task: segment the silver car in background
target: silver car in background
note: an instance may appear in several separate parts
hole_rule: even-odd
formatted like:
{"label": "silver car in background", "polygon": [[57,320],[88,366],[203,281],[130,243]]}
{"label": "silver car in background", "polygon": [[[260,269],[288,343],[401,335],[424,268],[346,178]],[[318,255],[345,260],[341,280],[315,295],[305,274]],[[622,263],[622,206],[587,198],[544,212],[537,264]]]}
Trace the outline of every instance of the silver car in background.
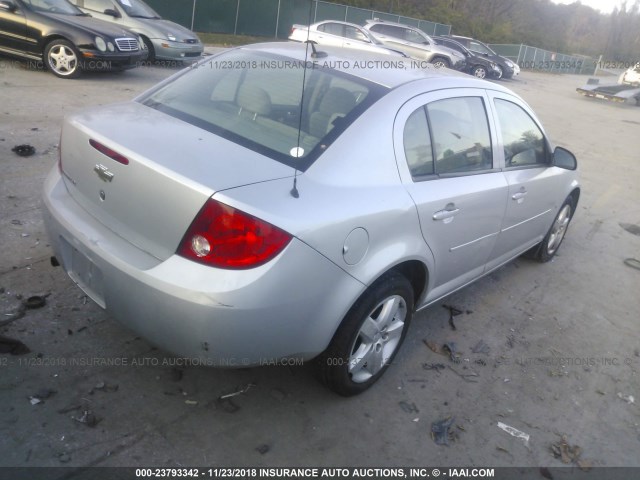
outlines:
{"label": "silver car in background", "polygon": [[310,26],[296,24],[292,26],[291,33],[288,38],[293,41],[304,42],[308,41],[319,45],[349,48],[388,55],[405,56],[402,52],[385,47],[385,45],[366,30],[359,26],[351,23],[332,20],[328,20],[309,25]]}
{"label": "silver car in background", "polygon": [[323,46],[323,57],[311,62],[305,45],[289,42],[248,46],[226,51],[182,71],[130,102],[92,108],[69,116],[63,124],[59,162],[46,179],[44,188],[45,220],[55,255],[74,282],[116,319],[163,349],[205,364],[228,367],[275,364],[283,359],[314,359],[322,380],[342,396],[360,393],[376,382],[389,366],[406,335],[413,314],[524,253],[544,262],[556,255],[581,195],[574,155],[551,143],[529,105],[506,88],[449,70],[412,68],[410,60]]}
{"label": "silver car in background", "polygon": [[141,0],[69,0],[83,11],[96,18],[118,24],[140,35],[144,41],[149,53],[147,60],[192,61],[199,60],[203,53],[204,47],[197,35],[181,25],[161,18],[154,10]]}
{"label": "silver car in background", "polygon": [[422,30],[407,25],[377,20],[368,20],[364,28],[370,32],[386,46],[393,49],[401,51],[406,55],[417,60],[424,60],[440,68],[445,67],[457,70],[464,70],[466,66],[466,59],[463,54],[453,49],[440,45]]}

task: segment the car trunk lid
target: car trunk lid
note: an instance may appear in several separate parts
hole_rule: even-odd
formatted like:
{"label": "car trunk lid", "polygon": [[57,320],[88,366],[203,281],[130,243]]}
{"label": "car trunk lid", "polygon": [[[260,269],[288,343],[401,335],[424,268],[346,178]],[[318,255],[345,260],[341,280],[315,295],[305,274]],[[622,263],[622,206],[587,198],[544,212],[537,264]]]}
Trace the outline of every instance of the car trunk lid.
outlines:
{"label": "car trunk lid", "polygon": [[294,175],[291,168],[209,132],[205,131],[143,105],[133,102],[88,110],[67,119],[64,124],[61,142],[61,166],[65,183],[71,196],[98,220],[117,234],[157,258],[164,260],[175,252],[185,232],[208,198],[217,191]]}

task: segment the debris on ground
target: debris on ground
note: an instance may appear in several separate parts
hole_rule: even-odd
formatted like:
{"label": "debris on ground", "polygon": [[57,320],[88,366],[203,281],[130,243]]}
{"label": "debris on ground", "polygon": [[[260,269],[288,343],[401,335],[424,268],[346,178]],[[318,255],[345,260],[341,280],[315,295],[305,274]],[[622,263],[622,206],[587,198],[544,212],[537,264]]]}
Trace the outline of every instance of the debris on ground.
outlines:
{"label": "debris on ground", "polygon": [[439,445],[449,445],[449,440],[455,440],[455,433],[449,430],[455,420],[455,417],[448,417],[447,418],[433,423],[431,425],[431,436],[435,443]]}
{"label": "debris on ground", "polygon": [[634,235],[639,236],[640,236],[640,226],[635,224],[621,223],[619,223],[620,227],[621,227],[628,232]]}
{"label": "debris on ground", "polygon": [[71,459],[70,455],[69,455],[66,453],[62,453],[58,455],[58,460],[62,463],[68,463]]}
{"label": "debris on ground", "polygon": [[426,370],[434,370],[438,372],[445,369],[447,367],[443,364],[439,363],[425,363],[421,366]]}
{"label": "debris on ground", "polygon": [[490,352],[490,348],[488,344],[486,344],[482,339],[477,342],[475,346],[471,348],[471,351],[476,354],[481,353],[488,355]]}
{"label": "debris on ground", "polygon": [[262,455],[263,455],[269,452],[270,450],[270,449],[269,445],[265,444],[262,444],[256,448],[256,451]]}
{"label": "debris on ground", "polygon": [[530,435],[515,428],[505,424],[499,421],[496,426],[514,437],[522,439],[527,447],[530,437]]}
{"label": "debris on ground", "polygon": [[454,322],[454,317],[459,315],[463,313],[463,311],[453,306],[449,305],[442,305],[443,307],[444,308],[449,310],[449,324],[452,330],[456,331],[457,329]]}
{"label": "debris on ground", "polygon": [[620,392],[617,393],[618,398],[622,399],[623,400],[629,404],[634,404],[635,402],[635,398],[631,395],[625,395]]}
{"label": "debris on ground", "polygon": [[194,400],[185,400],[185,404],[194,406],[197,405],[198,405],[198,401]]}
{"label": "debris on ground", "polygon": [[12,355],[22,355],[30,353],[30,349],[26,345],[20,341],[15,339],[0,335],[0,354],[4,353],[8,353]]}
{"label": "debris on ground", "polygon": [[26,309],[36,309],[44,307],[46,304],[46,300],[45,296],[41,296],[35,295],[37,296],[32,296],[28,298],[24,301],[24,305]]}
{"label": "debris on ground", "polygon": [[406,413],[419,413],[419,410],[415,403],[410,403],[406,401],[400,401],[399,404],[402,410]]}
{"label": "debris on ground", "polygon": [[26,144],[21,144],[23,145],[18,145],[12,148],[12,151],[18,155],[19,156],[23,157],[27,157],[31,156],[35,154],[35,149],[33,146]]}
{"label": "debris on ground", "polygon": [[590,470],[592,466],[592,462],[581,458],[582,450],[578,445],[571,446],[567,441],[567,437],[563,435],[559,441],[551,445],[550,450],[554,457],[560,459],[564,464],[575,463],[581,470],[586,471]]}
{"label": "debris on ground", "polygon": [[103,381],[99,381],[89,392],[89,394],[93,394],[95,391],[114,392],[118,391],[120,385],[116,384],[108,384]]}
{"label": "debris on ground", "polygon": [[481,366],[486,366],[487,364],[487,362],[483,359],[480,358],[475,360],[474,363]]}
{"label": "debris on ground", "polygon": [[437,354],[446,355],[442,350],[440,346],[434,342],[424,339],[423,342],[427,347],[435,353]]}
{"label": "debris on ground", "polygon": [[93,428],[102,420],[96,416],[91,410],[85,410],[80,418],[74,417],[70,417],[74,420],[80,423],[87,425],[89,427]]}
{"label": "debris on ground", "polygon": [[29,400],[31,404],[32,405],[36,405],[41,403],[43,402],[39,399],[34,397],[30,397]]}
{"label": "debris on ground", "polygon": [[248,383],[246,387],[235,392],[219,396],[219,400],[223,400],[229,398],[234,397],[243,393],[246,393],[251,387],[255,387],[256,385],[252,383]]}
{"label": "debris on ground", "polygon": [[[449,365],[446,366],[446,367],[460,377],[467,382],[472,383],[477,383],[477,380],[476,380],[471,377],[479,377],[479,374],[471,370],[471,373],[461,373]],[[462,367],[465,369],[468,367]]]}
{"label": "debris on ground", "polygon": [[216,401],[216,406],[225,412],[232,414],[238,411],[241,408],[230,398],[218,398]]}
{"label": "debris on ground", "polygon": [[633,258],[628,258],[624,260],[624,264],[632,268],[634,268],[640,270],[640,260]]}
{"label": "debris on ground", "polygon": [[449,356],[450,360],[455,363],[460,363],[460,356],[458,352],[456,343],[454,342],[448,342],[443,345],[442,350],[445,354]]}
{"label": "debris on ground", "polygon": [[61,409],[57,410],[57,413],[62,414],[70,413],[70,412],[81,409],[83,405],[79,404],[72,404],[65,407]]}
{"label": "debris on ground", "polygon": [[42,388],[35,393],[29,398],[35,398],[41,400],[41,401],[49,398],[57,393],[57,391],[55,390],[46,388]]}

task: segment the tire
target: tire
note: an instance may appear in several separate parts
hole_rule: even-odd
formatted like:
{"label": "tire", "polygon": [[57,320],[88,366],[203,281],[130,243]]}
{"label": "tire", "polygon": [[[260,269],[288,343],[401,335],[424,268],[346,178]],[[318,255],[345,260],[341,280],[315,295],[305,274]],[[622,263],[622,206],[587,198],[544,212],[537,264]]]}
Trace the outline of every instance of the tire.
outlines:
{"label": "tire", "polygon": [[143,41],[147,49],[148,53],[148,55],[146,61],[150,63],[151,63],[155,62],[156,58],[155,54],[155,50],[152,43],[147,37],[143,36],[142,37]]}
{"label": "tire", "polygon": [[54,39],[44,48],[44,63],[47,69],[56,76],[60,78],[70,79],[79,77],[82,72],[81,65],[82,56],[72,43],[63,39]]}
{"label": "tire", "polygon": [[443,57],[435,57],[431,60],[430,64],[431,63],[437,68],[450,68],[450,64],[449,60]]}
{"label": "tire", "polygon": [[574,212],[574,202],[573,197],[569,196],[562,205],[551,226],[541,243],[526,252],[526,256],[542,263],[549,262],[556,254],[562,243]]}
{"label": "tire", "polygon": [[317,359],[318,372],[323,383],[331,390],[343,396],[352,396],[367,390],[383,375],[402,345],[413,314],[414,301],[413,288],[407,279],[399,273],[390,272],[379,279],[362,295],[346,315],[328,347]]}
{"label": "tire", "polygon": [[484,66],[480,65],[473,66],[472,73],[475,77],[483,79],[487,77],[488,72],[487,70]]}
{"label": "tire", "polygon": [[497,65],[498,75],[497,73],[496,79],[502,79],[504,74],[503,68],[499,65]]}

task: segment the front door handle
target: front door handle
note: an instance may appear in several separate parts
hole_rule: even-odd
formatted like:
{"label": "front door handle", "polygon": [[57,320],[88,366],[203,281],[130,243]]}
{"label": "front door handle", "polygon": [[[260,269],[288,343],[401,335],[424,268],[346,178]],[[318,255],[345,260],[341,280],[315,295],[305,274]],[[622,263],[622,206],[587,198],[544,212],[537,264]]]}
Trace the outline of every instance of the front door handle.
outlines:
{"label": "front door handle", "polygon": [[451,221],[452,218],[459,213],[460,209],[455,207],[454,203],[449,203],[444,209],[434,213],[432,217],[434,221],[445,220]]}

